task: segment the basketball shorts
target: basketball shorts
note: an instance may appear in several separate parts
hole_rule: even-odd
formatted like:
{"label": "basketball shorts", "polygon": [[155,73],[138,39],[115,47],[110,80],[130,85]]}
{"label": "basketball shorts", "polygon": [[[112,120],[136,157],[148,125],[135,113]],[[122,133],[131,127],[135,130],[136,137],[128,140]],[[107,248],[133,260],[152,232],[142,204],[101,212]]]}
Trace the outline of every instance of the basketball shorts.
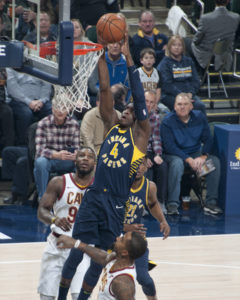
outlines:
{"label": "basketball shorts", "polygon": [[78,211],[75,222],[72,235],[75,239],[79,239],[84,242],[88,244],[94,244],[99,247],[106,250],[110,248],[122,231],[125,214],[125,208],[128,197],[118,197],[108,192],[96,190],[91,187],[85,194],[81,205]]}
{"label": "basketball shorts", "polygon": [[[38,293],[48,296],[57,297],[58,293],[59,287],[62,271],[63,266],[69,254],[70,249],[58,249],[56,243],[57,239],[51,232],[47,240],[47,244],[44,250],[41,263],[40,277],[39,282],[38,289]],[[75,293],[79,294],[82,284],[83,278],[87,270],[90,265],[90,257],[84,254],[83,259],[80,265],[79,265],[71,283],[71,293]]]}

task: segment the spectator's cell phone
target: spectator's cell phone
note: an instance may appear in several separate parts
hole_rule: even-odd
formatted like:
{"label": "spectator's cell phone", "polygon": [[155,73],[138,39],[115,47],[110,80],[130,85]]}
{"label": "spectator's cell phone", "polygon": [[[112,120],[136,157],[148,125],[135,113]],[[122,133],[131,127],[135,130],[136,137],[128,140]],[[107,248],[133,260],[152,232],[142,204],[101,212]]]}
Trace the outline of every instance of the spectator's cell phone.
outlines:
{"label": "spectator's cell phone", "polygon": [[74,153],[77,148],[73,147],[68,147],[65,149],[69,152]]}

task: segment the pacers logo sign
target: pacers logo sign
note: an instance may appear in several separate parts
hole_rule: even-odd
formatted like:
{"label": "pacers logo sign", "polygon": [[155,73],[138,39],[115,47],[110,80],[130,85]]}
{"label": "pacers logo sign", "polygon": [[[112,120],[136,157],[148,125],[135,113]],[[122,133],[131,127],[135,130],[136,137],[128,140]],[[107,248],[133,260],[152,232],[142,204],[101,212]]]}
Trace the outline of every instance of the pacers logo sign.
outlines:
{"label": "pacers logo sign", "polygon": [[235,152],[235,158],[240,161],[240,148],[238,148]]}
{"label": "pacers logo sign", "polygon": [[235,152],[234,151],[236,161],[232,161],[232,159],[229,163],[230,169],[233,170],[240,170],[240,147],[238,148],[237,148]]}

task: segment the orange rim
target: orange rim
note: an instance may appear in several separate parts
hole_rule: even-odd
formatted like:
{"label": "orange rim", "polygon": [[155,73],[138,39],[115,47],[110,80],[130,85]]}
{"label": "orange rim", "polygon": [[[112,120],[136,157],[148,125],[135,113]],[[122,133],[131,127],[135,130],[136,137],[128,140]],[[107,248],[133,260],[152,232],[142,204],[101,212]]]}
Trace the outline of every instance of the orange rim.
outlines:
{"label": "orange rim", "polygon": [[[85,49],[75,49],[73,50],[73,54],[74,56],[79,55],[84,55],[88,53],[89,52],[94,52],[99,51],[104,47],[100,44],[89,42],[74,41],[74,46],[80,45],[83,46],[88,46],[93,48]],[[56,41],[51,41],[49,42],[45,42],[40,44],[40,57],[44,58],[45,57],[48,55],[56,55]],[[34,45],[31,43],[23,40],[24,45],[31,49],[37,50],[35,49],[37,49],[36,45]]]}

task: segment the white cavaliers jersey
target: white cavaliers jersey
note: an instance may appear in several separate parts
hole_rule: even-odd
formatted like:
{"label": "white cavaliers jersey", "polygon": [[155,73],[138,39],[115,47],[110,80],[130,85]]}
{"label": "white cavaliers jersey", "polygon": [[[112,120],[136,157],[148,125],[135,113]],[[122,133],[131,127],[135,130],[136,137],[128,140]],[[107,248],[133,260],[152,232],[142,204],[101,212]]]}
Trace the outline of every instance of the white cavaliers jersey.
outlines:
{"label": "white cavaliers jersey", "polygon": [[[40,275],[38,289],[38,293],[51,297],[57,297],[62,270],[64,264],[70,252],[70,249],[59,249],[57,246],[57,237],[50,233],[48,237],[45,249],[42,257]],[[81,186],[76,183],[73,178],[73,173],[63,175],[63,189],[61,195],[54,205],[54,214],[59,217],[66,217],[73,227],[78,209],[82,201],[83,196],[88,186]],[[71,293],[78,294],[81,288],[84,276],[90,264],[90,257],[84,254],[83,259],[79,265],[71,283]],[[64,233],[60,228],[53,224],[50,228],[56,233],[72,236],[72,230]]]}
{"label": "white cavaliers jersey", "polygon": [[132,264],[134,265],[119,270],[111,271],[111,269],[116,260],[114,260],[109,263],[106,266],[103,271],[103,273],[101,279],[100,288],[99,286],[98,300],[112,300],[116,299],[113,294],[111,286],[114,279],[115,278],[122,275],[127,275],[133,280],[135,287],[136,285],[136,271],[135,264]]}
{"label": "white cavaliers jersey", "polygon": [[141,66],[140,68],[138,68],[140,79],[141,82],[143,86],[144,90],[144,91],[149,90],[155,90],[158,88],[160,88],[160,79],[158,71],[154,68],[150,74],[145,71],[144,70]]}
{"label": "white cavaliers jersey", "polygon": [[[53,207],[54,215],[60,218],[66,217],[65,218],[72,224],[72,228],[75,221],[75,218],[77,214],[77,212],[82,201],[83,196],[86,190],[89,185],[85,186],[82,186],[78,184],[74,181],[73,175],[74,174],[71,173],[63,175],[63,189],[60,198],[58,198]],[[66,232],[64,231],[60,228],[56,226],[55,225],[54,232],[55,232],[59,234],[64,234],[70,236],[72,236],[72,230]]]}

